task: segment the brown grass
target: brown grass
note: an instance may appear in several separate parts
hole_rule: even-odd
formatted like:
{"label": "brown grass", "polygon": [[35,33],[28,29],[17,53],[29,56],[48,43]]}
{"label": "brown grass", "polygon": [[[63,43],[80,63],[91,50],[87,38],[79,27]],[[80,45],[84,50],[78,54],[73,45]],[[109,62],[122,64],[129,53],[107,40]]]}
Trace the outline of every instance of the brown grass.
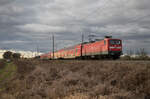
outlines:
{"label": "brown grass", "polygon": [[18,60],[14,62],[17,65],[18,69],[17,75],[7,83],[6,89],[0,92],[0,99],[8,99],[3,96],[13,97],[15,99],[149,99],[150,95],[150,61],[104,61],[92,60],[94,61],[87,60],[83,61],[73,60]]}
{"label": "brown grass", "polygon": [[2,59],[0,59],[0,69],[3,69],[5,67],[6,63],[6,61]]}

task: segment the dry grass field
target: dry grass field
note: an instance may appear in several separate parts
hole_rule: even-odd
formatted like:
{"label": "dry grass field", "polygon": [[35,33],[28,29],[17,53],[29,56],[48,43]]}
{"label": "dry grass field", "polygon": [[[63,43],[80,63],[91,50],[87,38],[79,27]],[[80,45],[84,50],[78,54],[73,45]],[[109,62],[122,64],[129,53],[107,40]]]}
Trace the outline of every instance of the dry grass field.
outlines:
{"label": "dry grass field", "polygon": [[[10,74],[10,70],[5,69],[5,71],[2,71],[5,67],[0,68],[0,76],[4,72],[8,72],[9,76],[0,82],[0,99],[150,99],[150,61],[121,61],[117,60],[117,61],[83,60],[35,60],[32,59],[28,60],[16,60],[12,62],[7,64],[6,66],[12,65],[17,67],[12,70],[16,73]],[[0,62],[0,66],[4,65],[4,62]]]}

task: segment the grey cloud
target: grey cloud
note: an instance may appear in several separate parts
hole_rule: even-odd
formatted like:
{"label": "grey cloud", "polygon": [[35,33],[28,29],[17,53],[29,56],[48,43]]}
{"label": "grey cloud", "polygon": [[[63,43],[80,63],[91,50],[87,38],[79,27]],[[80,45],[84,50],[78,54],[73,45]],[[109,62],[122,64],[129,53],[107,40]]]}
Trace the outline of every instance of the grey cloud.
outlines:
{"label": "grey cloud", "polygon": [[[148,0],[24,0],[26,1],[20,0],[0,0],[0,46],[4,47],[8,46],[11,48],[24,49],[28,50],[33,49],[37,46],[35,42],[38,42],[38,44],[44,51],[48,51],[50,48],[50,37],[52,33],[55,34],[55,37],[57,45],[57,49],[76,44],[80,43],[81,37],[82,32],[85,36],[85,40],[87,41],[87,37],[91,32],[102,38],[103,36],[108,35],[112,35],[117,38],[121,38],[124,42],[124,50],[130,48],[137,48],[144,47],[149,50],[148,43],[149,45],[150,31],[150,1]],[[27,41],[29,43],[22,43]],[[11,40],[13,42],[10,44]]]}

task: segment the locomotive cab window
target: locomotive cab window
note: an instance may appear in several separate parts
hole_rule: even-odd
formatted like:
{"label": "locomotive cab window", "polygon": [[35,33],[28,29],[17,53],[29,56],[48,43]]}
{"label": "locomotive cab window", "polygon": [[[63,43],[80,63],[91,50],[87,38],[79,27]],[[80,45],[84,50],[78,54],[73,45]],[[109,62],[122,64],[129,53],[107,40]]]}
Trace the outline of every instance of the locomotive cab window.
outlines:
{"label": "locomotive cab window", "polygon": [[111,45],[120,45],[121,43],[121,41],[119,40],[111,40],[109,41]]}

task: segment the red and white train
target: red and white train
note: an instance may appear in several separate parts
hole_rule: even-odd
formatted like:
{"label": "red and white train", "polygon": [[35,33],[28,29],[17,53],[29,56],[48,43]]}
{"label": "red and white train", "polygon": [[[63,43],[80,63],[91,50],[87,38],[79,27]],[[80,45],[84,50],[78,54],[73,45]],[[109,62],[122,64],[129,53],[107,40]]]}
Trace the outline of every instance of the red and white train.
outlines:
{"label": "red and white train", "polygon": [[118,59],[122,53],[122,40],[118,39],[114,39],[110,37],[106,37],[102,40],[91,42],[79,44],[74,46],[63,49],[57,50],[59,51],[51,52],[47,53],[40,56],[41,59],[70,59],[83,58],[85,59],[94,58],[98,59],[103,58],[109,58]]}

